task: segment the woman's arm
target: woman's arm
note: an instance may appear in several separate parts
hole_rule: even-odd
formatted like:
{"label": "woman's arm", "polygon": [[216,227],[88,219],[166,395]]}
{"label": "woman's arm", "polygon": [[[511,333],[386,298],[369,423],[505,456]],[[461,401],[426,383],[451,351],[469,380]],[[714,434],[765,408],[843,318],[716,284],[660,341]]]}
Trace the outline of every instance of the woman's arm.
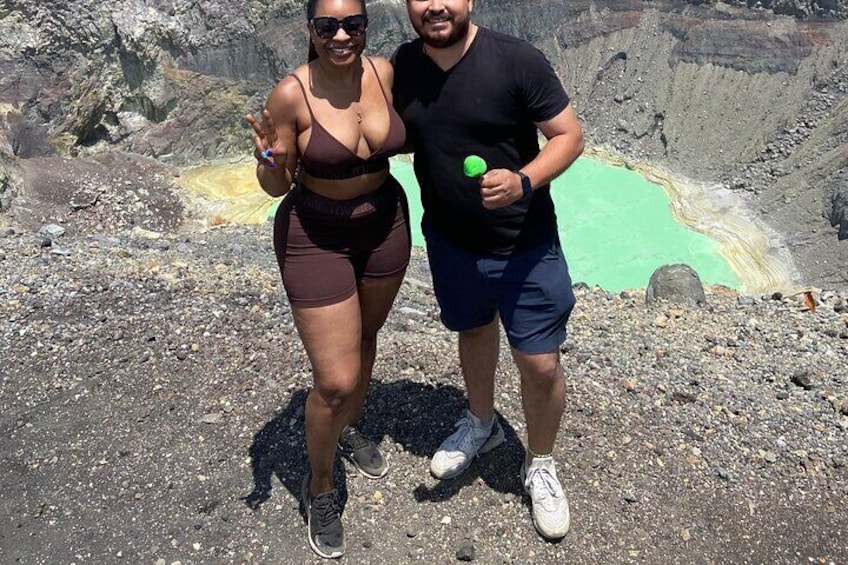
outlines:
{"label": "woman's arm", "polygon": [[261,187],[270,195],[276,197],[285,195],[289,190],[293,181],[297,160],[297,111],[302,95],[294,79],[289,77],[279,82],[269,96],[262,114],[261,123],[252,116],[248,116],[247,120],[254,130],[254,143],[257,160],[256,174]]}

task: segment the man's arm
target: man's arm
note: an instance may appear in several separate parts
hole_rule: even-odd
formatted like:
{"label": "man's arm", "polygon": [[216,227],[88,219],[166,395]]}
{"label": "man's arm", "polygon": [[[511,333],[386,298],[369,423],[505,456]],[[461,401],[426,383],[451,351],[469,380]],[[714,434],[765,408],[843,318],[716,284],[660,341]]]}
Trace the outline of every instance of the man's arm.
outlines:
{"label": "man's arm", "polygon": [[[399,95],[398,90],[397,60],[400,47],[392,57],[391,61],[392,69],[392,80],[391,84],[392,98],[392,102],[394,109],[402,119],[404,110],[401,106],[400,96]],[[411,136],[407,128],[404,144],[398,151],[398,153],[410,153],[414,152],[414,148]],[[406,128],[406,123],[404,123],[404,127]]]}
{"label": "man's arm", "polygon": [[535,124],[548,140],[536,158],[520,170],[530,178],[534,188],[549,183],[567,169],[580,155],[584,148],[584,140],[582,128],[570,102],[563,111],[552,119]]}
{"label": "man's arm", "polygon": [[[372,57],[372,61],[377,61],[381,79],[383,85],[388,85],[388,91],[391,102],[396,112],[400,115],[401,111],[399,107],[396,86],[396,62],[400,47],[399,47],[392,56],[390,61],[379,57]],[[407,134],[404,144],[398,151],[398,153],[409,153],[413,152],[413,148],[411,138]]]}
{"label": "man's arm", "polygon": [[[550,182],[568,168],[583,151],[584,141],[582,129],[570,102],[559,114],[548,120],[536,124],[548,141],[534,160],[522,167],[520,171],[529,177],[533,189]],[[481,183],[481,194],[485,209],[495,209],[510,205],[524,197],[520,176],[514,172],[503,169],[496,169],[485,174]]]}

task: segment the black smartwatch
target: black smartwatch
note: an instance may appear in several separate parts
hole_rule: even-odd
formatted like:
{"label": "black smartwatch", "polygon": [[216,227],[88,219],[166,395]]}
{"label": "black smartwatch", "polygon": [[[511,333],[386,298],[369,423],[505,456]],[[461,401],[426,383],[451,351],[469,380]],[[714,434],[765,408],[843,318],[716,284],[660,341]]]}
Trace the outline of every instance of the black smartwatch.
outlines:
{"label": "black smartwatch", "polygon": [[522,188],[523,198],[527,198],[533,191],[532,184],[530,179],[527,175],[520,171],[514,171],[519,176],[521,180],[521,184]]}

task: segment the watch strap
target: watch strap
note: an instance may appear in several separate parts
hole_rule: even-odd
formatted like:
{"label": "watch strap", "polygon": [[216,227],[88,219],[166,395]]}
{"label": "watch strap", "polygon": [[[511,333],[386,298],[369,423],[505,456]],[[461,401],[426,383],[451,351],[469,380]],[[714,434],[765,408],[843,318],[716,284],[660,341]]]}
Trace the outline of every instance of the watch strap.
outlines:
{"label": "watch strap", "polygon": [[518,176],[520,177],[523,195],[524,199],[533,193],[532,183],[529,177],[524,173],[520,171],[515,171]]}

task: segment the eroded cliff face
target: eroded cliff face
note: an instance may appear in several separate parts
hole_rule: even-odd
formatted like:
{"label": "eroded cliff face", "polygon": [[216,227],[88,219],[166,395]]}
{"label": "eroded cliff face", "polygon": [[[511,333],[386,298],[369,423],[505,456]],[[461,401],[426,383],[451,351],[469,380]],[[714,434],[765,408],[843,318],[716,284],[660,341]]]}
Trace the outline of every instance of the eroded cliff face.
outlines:
{"label": "eroded cliff face", "polygon": [[[236,151],[225,134],[234,129],[247,100],[265,87],[282,63],[255,34],[255,23],[269,17],[286,17],[302,11],[301,1],[276,1],[272,12],[263,3],[237,3],[210,1],[189,3],[161,0],[146,2],[120,0],[113,2],[38,0],[8,0],[0,9],[0,98],[22,115],[26,134],[18,155],[24,158],[57,152],[73,154],[102,142],[156,156],[166,153],[186,153],[186,159]],[[218,130],[224,133],[220,140],[210,133]]]}
{"label": "eroded cliff face", "polygon": [[[733,2],[729,3],[553,0],[477,0],[474,15],[481,24],[529,39],[548,55],[565,83],[592,144],[701,182],[717,183],[749,195],[752,205],[783,234],[813,283],[848,284],[848,249],[836,239],[845,217],[848,125],[848,28],[842,19],[848,16],[848,0]],[[116,147],[178,165],[245,154],[250,144],[243,114],[260,109],[273,83],[305,60],[304,3],[300,0],[240,3],[212,0],[193,2],[120,0],[106,4],[85,0],[6,0],[0,7],[0,93],[10,154],[19,159],[53,154],[78,155]],[[402,0],[370,0],[369,51],[388,56],[400,42],[412,36]]]}
{"label": "eroded cliff face", "polygon": [[813,274],[813,284],[840,285],[848,284],[848,247],[838,239],[848,155],[848,30],[844,23],[811,21],[727,7],[697,7],[666,4],[648,9],[642,4],[618,3],[599,10],[590,9],[564,19],[537,43],[548,54],[574,95],[574,102],[593,144],[605,146],[636,161],[646,162],[702,183],[711,183],[748,194],[752,207],[780,232],[803,273]]}

